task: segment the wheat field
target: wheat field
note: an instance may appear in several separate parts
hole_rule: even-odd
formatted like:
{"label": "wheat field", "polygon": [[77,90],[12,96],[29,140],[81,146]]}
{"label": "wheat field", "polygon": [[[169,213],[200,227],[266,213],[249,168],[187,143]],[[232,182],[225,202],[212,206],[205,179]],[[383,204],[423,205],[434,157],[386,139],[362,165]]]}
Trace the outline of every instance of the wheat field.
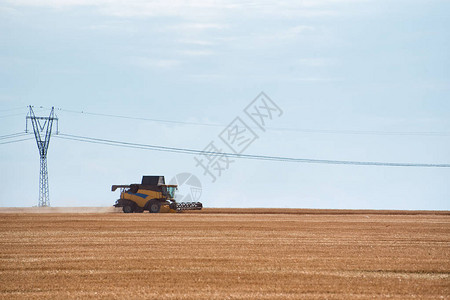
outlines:
{"label": "wheat field", "polygon": [[129,298],[142,299],[372,299],[387,298],[450,299],[450,216],[448,212],[398,212],[354,211],[348,213],[336,211],[272,210],[207,209],[199,213],[163,214],[121,214],[110,210],[106,213],[71,213],[67,211],[59,213],[35,213],[11,211],[0,214],[0,298],[17,299],[71,299],[88,298],[121,299]]}

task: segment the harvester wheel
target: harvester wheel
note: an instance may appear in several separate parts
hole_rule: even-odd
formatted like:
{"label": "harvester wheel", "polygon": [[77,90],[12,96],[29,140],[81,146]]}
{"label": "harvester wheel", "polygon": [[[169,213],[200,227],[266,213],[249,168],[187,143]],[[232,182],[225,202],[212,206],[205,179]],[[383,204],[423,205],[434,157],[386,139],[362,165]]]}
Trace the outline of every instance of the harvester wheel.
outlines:
{"label": "harvester wheel", "polygon": [[149,203],[148,208],[150,213],[159,213],[160,211],[161,203],[160,205],[159,201],[153,200]]}
{"label": "harvester wheel", "polygon": [[133,208],[132,206],[127,204],[128,205],[123,206],[122,209],[123,207],[123,212],[126,213],[131,213],[133,212]]}

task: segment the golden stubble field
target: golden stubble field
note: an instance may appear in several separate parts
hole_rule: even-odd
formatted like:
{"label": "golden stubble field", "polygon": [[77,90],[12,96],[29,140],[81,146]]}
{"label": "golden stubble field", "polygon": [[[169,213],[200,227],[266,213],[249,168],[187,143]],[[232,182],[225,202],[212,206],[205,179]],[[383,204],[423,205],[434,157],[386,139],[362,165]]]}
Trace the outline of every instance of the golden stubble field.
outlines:
{"label": "golden stubble field", "polygon": [[414,214],[365,213],[340,214],[336,212],[295,212],[291,210],[227,210],[206,210],[202,213],[164,214],[80,213],[0,213],[0,298],[23,299],[71,299],[86,298],[123,299],[129,298],[158,299],[377,299],[383,298],[402,299],[450,299],[450,216],[447,212]]}

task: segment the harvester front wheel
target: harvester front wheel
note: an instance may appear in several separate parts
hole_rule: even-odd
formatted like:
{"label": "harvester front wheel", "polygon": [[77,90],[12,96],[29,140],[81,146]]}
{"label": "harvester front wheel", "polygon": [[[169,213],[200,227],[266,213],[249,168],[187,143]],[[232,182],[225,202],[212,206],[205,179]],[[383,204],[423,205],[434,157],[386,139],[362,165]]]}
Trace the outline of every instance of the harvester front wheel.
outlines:
{"label": "harvester front wheel", "polygon": [[153,200],[149,203],[148,208],[150,213],[158,213],[160,212],[161,204],[160,205],[159,201]]}
{"label": "harvester front wheel", "polygon": [[131,213],[133,212],[133,208],[132,206],[127,204],[128,205],[123,206],[122,208],[124,213]]}

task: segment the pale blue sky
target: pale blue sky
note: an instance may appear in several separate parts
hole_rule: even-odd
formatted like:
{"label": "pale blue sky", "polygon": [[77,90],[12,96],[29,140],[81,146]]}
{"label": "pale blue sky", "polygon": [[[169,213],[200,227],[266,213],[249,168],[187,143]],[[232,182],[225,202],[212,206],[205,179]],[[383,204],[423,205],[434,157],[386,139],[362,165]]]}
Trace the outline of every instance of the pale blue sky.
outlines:
{"label": "pale blue sky", "polygon": [[[262,90],[281,107],[284,115],[273,120],[269,127],[338,131],[330,133],[269,129],[265,132],[257,131],[259,137],[244,153],[319,159],[424,163],[450,163],[450,38],[449,1],[363,1],[341,0],[291,1],[143,1],[28,0],[0,1],[0,136],[23,131],[25,126],[26,105],[32,104],[43,115],[50,111],[37,108],[53,106],[68,110],[212,124],[220,126],[199,126],[124,119],[57,111],[61,133],[147,144],[202,149],[212,141],[220,141],[218,135],[237,115],[245,120],[244,109]],[[143,174],[166,175],[166,180],[181,172],[190,172],[198,176],[203,185],[202,203],[214,207],[260,207],[450,209],[450,169],[324,165],[238,160],[213,183],[196,167],[193,156],[84,143],[54,138],[50,144],[48,159],[51,205],[56,206],[111,206],[119,194],[110,192],[110,185],[138,182]],[[28,141],[0,145],[0,172],[1,206],[31,206],[37,204],[38,190],[39,158],[35,141]],[[413,133],[409,134],[375,134],[371,133]]]}

